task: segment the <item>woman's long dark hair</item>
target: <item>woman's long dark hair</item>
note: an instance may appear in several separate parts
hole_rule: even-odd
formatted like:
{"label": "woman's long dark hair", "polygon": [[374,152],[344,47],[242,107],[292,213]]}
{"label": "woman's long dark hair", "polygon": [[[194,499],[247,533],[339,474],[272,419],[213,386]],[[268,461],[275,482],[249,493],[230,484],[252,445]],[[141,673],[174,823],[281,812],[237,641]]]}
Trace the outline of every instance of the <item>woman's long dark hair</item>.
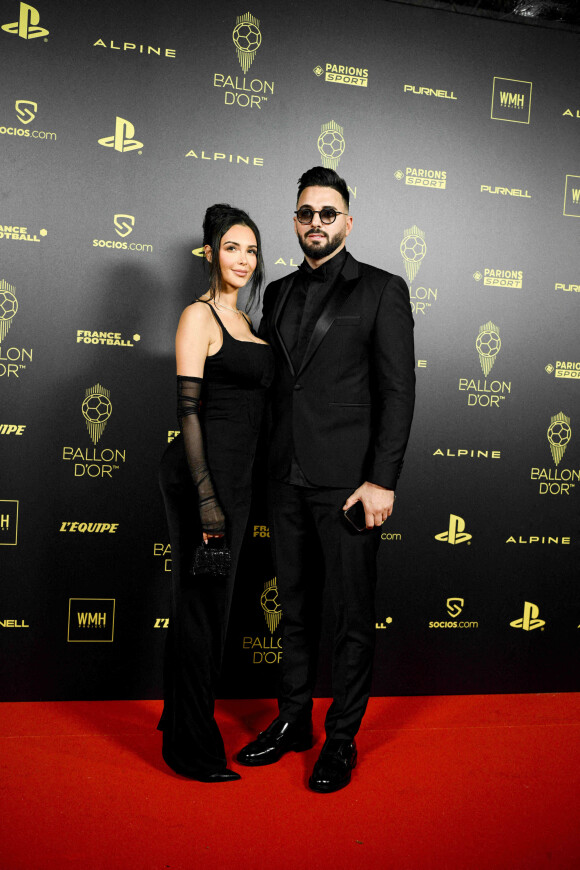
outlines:
{"label": "woman's long dark hair", "polygon": [[228,204],[214,204],[207,209],[203,223],[203,246],[208,245],[211,249],[211,259],[208,263],[209,269],[209,293],[212,300],[219,294],[222,284],[222,276],[219,259],[221,240],[231,227],[237,225],[245,226],[252,230],[256,238],[257,248],[257,264],[251,280],[249,297],[246,306],[246,311],[250,310],[254,305],[259,303],[260,289],[264,281],[265,268],[263,260],[260,233],[257,226],[247,213]]}

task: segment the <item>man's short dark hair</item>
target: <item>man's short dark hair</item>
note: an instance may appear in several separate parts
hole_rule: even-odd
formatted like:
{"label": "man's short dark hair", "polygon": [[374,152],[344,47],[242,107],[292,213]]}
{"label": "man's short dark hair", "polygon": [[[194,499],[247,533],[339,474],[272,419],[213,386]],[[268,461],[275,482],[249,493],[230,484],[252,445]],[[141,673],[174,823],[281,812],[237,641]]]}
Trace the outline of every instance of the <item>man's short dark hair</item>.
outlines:
{"label": "man's short dark hair", "polygon": [[297,199],[298,200],[303,190],[310,186],[327,187],[334,189],[341,195],[348,209],[349,205],[349,193],[347,185],[344,179],[337,174],[334,170],[320,166],[316,166],[305,172],[298,180],[299,185]]}

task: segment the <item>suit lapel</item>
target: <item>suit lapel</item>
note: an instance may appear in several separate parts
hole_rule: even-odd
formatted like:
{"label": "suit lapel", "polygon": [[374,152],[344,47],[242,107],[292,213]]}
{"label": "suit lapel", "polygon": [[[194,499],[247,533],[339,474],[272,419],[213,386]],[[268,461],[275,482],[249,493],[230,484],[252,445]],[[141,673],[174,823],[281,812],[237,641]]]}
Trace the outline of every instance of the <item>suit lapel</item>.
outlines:
{"label": "suit lapel", "polygon": [[295,273],[289,275],[283,281],[274,308],[272,320],[274,334],[281,348],[288,365],[293,375],[295,375],[295,370],[291,359],[278,327],[281,315],[289,293],[291,289]]}
{"label": "suit lapel", "polygon": [[307,348],[301,363],[298,376],[308,364],[318,348],[340,310],[360,281],[361,276],[357,261],[349,255],[342,271],[337,279],[324,309],[316,323]]}

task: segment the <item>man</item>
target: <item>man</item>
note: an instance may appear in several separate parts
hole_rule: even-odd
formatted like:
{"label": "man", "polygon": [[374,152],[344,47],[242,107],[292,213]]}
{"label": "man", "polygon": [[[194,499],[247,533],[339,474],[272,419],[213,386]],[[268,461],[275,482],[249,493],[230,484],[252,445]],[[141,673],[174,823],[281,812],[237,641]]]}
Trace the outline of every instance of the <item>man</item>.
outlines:
{"label": "man", "polygon": [[[326,740],[308,783],[314,791],[331,792],[348,785],[356,759],[355,737],[365,711],[370,690],[375,631],[376,554],[380,540],[380,527],[393,511],[394,493],[410,431],[414,401],[413,323],[408,290],[402,278],[356,261],[344,248],[353,225],[346,182],[332,170],[316,166],[300,178],[294,228],[305,259],[296,273],[272,283],[266,289],[260,335],[272,345],[279,366],[273,390],[269,461],[272,542],[283,618],[279,717],[237,756],[242,765],[262,765],[276,762],[286,752],[310,749],[313,741],[311,715],[320,627],[322,593],[331,603],[335,620],[332,680],[333,700],[325,720]],[[364,510],[360,533],[345,518],[344,512],[360,501]]]}

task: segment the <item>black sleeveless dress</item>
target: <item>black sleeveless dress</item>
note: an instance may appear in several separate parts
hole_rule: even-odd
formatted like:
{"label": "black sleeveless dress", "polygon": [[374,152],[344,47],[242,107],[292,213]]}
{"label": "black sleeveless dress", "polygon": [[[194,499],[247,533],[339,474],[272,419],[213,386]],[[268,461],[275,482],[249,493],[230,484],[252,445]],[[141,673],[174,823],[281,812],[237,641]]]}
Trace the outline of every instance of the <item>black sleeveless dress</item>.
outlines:
{"label": "black sleeveless dress", "polygon": [[158,727],[163,731],[163,758],[178,774],[189,776],[215,772],[227,767],[224,746],[214,715],[215,688],[220,671],[237,564],[250,510],[252,469],[265,402],[265,393],[274,376],[274,360],[270,345],[235,339],[230,335],[213,308],[209,306],[221,329],[223,342],[217,353],[206,358],[201,399],[201,420],[206,458],[217,497],[226,518],[226,537],[232,553],[232,566],[228,578],[210,578],[190,574],[193,554],[202,539],[197,493],[188,467],[181,434],[168,446],[161,461],[160,480],[167,516],[172,558],[171,607],[164,665],[164,711]]}

